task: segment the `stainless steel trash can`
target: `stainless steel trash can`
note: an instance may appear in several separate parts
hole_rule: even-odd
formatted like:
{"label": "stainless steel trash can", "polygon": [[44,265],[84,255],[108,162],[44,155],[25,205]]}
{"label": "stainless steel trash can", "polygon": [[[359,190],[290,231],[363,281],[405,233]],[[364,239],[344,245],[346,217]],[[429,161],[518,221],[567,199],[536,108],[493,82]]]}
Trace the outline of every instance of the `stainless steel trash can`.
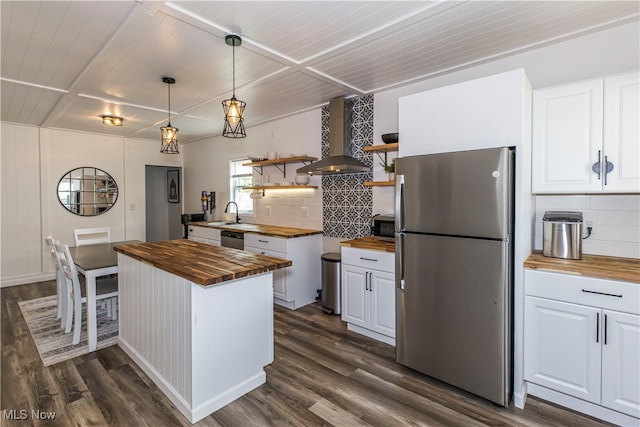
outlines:
{"label": "stainless steel trash can", "polygon": [[326,253],[321,255],[322,269],[322,278],[321,301],[323,309],[326,313],[341,314],[341,253]]}

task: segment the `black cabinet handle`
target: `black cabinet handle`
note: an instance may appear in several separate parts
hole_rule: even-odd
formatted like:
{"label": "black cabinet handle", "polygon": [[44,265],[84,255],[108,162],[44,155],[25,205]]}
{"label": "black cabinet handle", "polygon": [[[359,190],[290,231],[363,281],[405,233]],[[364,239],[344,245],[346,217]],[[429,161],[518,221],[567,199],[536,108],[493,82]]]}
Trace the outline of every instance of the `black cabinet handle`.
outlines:
{"label": "black cabinet handle", "polygon": [[581,292],[594,294],[608,296],[614,297],[621,298],[624,296],[621,294],[617,294],[605,293],[596,291],[592,291],[584,289],[581,290],[583,291]]}
{"label": "black cabinet handle", "polygon": [[372,262],[376,262],[379,260],[375,259],[363,257],[360,257],[361,260],[372,261]]}
{"label": "black cabinet handle", "polygon": [[596,343],[599,343],[599,321],[599,313],[597,313],[596,316]]}
{"label": "black cabinet handle", "polygon": [[603,325],[604,331],[604,345],[607,345],[607,316],[605,313],[604,318],[604,327]]}
{"label": "black cabinet handle", "polygon": [[365,290],[367,291],[369,290],[368,285],[368,278],[369,272],[365,272]]}
{"label": "black cabinet handle", "polygon": [[596,173],[597,173],[597,177],[599,181],[601,178],[601,152],[599,149],[598,154],[598,161],[592,165],[592,171]]}
{"label": "black cabinet handle", "polygon": [[259,242],[265,243],[269,243],[269,241],[268,240],[264,240],[258,239]]}
{"label": "black cabinet handle", "polygon": [[613,171],[614,167],[613,163],[609,162],[608,160],[608,156],[605,156],[604,159],[604,185],[607,185],[608,183],[607,177],[610,172]]}

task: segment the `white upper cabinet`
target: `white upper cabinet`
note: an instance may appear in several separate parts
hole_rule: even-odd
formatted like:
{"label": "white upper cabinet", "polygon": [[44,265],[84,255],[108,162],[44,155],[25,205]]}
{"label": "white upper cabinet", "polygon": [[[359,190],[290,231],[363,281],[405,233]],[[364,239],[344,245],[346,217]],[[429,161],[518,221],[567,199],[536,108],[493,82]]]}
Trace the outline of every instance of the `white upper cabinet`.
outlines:
{"label": "white upper cabinet", "polygon": [[534,91],[533,102],[532,185],[534,193],[587,193],[610,192],[615,193],[640,192],[640,157],[638,125],[638,114],[639,84],[638,71],[623,75],[597,79]]}
{"label": "white upper cabinet", "polygon": [[605,157],[614,164],[614,168],[608,175],[604,187],[604,191],[627,192],[640,192],[640,110],[639,105],[640,91],[639,72],[632,73],[605,79],[604,96],[604,115],[605,119],[603,149]]}

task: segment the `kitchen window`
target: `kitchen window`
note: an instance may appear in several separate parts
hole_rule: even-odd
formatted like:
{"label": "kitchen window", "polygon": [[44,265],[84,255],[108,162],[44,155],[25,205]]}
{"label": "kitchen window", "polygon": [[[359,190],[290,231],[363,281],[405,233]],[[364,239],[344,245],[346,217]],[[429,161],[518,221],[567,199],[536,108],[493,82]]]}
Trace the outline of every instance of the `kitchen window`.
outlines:
{"label": "kitchen window", "polygon": [[253,169],[248,166],[243,166],[242,164],[247,162],[246,158],[239,160],[234,160],[230,161],[230,200],[235,202],[238,206],[239,213],[246,215],[253,215],[254,207],[253,199],[250,198],[250,192],[242,189],[244,187],[251,186],[253,183]]}

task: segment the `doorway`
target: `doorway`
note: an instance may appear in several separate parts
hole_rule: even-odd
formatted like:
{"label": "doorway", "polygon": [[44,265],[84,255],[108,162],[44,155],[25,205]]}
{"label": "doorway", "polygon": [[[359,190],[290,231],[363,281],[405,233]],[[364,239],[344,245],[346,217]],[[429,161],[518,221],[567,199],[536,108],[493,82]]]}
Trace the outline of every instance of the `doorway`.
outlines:
{"label": "doorway", "polygon": [[175,167],[145,165],[145,173],[146,241],[150,242],[182,238],[182,228],[181,224],[182,204],[181,195],[182,167]]}

